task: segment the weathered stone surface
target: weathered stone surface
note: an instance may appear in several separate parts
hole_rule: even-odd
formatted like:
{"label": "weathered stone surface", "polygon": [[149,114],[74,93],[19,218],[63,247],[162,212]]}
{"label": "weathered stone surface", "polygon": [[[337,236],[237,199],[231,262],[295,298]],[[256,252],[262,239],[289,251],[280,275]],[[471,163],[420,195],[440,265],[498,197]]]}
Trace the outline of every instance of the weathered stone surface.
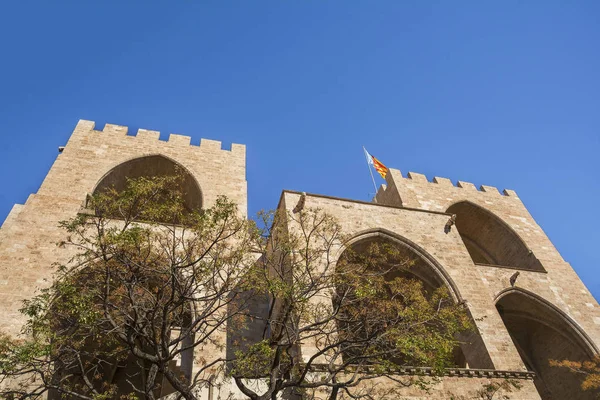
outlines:
{"label": "weathered stone surface", "polygon": [[189,145],[189,137],[171,134],[168,141],[158,141],[158,132],[139,129],[138,136],[127,136],[127,127],[107,124],[102,131],[94,130],[94,122],[81,120],[77,125],[64,150],[60,153],[36,194],[32,194],[24,205],[16,205],[11,212],[0,230],[0,329],[17,334],[24,320],[18,311],[23,300],[30,297],[40,288],[48,284],[53,272],[51,265],[56,262],[66,262],[69,256],[67,250],[58,248],[55,244],[64,238],[64,232],[58,228],[59,221],[73,217],[84,204],[87,193],[92,193],[100,180],[115,167],[129,160],[150,155],[161,155],[174,161],[187,170],[195,179],[201,187],[204,206],[210,207],[219,195],[224,195],[235,201],[245,214],[247,209],[247,186],[245,176],[245,145],[233,145],[231,151],[221,150],[220,141],[203,140],[200,146]]}
{"label": "weathered stone surface", "polygon": [[[373,203],[307,194],[304,207],[320,208],[338,218],[344,229],[355,241],[374,234],[397,239],[408,244],[431,263],[459,300],[466,301],[478,328],[480,340],[475,354],[470,354],[472,365],[490,363],[494,370],[512,371],[506,377],[534,368],[543,370],[546,378],[560,382],[571,379],[564,374],[546,371],[538,359],[523,359],[505,324],[509,324],[513,334],[527,334],[549,348],[566,349],[560,355],[574,355],[573,347],[586,354],[597,354],[600,340],[600,307],[568,263],[564,261],[513,190],[504,190],[502,195],[495,187],[483,186],[478,190],[472,183],[460,182],[455,187],[449,179],[436,177],[431,182],[423,175],[411,172],[406,179],[397,169],[387,173],[387,184],[380,189]],[[171,134],[168,141],[160,141],[158,132],[140,129],[135,136],[127,136],[127,127],[107,124],[102,131],[96,130],[92,121],[80,121],[63,151],[57,158],[37,193],[31,195],[24,205],[15,205],[0,230],[0,329],[17,335],[24,321],[18,311],[23,301],[52,280],[52,264],[67,262],[70,252],[55,246],[64,236],[57,223],[74,216],[84,204],[86,197],[109,172],[124,162],[149,155],[159,155],[175,161],[192,175],[201,189],[203,206],[210,207],[219,195],[224,195],[237,202],[244,213],[247,206],[247,187],[245,177],[245,146],[234,144],[231,151],[222,150],[219,141],[202,139],[200,146],[191,146],[189,136]],[[405,388],[406,399],[449,399],[451,393],[457,397],[470,395],[482,385],[502,378],[497,374],[489,376],[473,368],[472,374],[443,377],[429,396],[415,387]],[[482,211],[495,225],[481,220],[485,232],[478,236],[472,215],[457,215],[456,224],[451,223],[448,209],[459,202],[480,207]],[[531,378],[520,376],[523,388],[516,394],[508,394],[513,399],[532,399],[549,398],[544,388],[535,388]],[[291,211],[300,199],[300,192],[283,191],[281,206]],[[480,241],[493,241],[493,233],[510,231],[510,238],[497,238],[494,249],[481,245]],[[533,312],[546,328],[540,328],[535,322],[519,324],[520,318],[530,318]],[[539,329],[564,330],[572,333],[545,335]],[[311,343],[306,343],[302,350],[304,355],[311,353]],[[522,310],[514,299],[524,299]],[[502,250],[510,256],[504,258],[497,256]],[[571,398],[588,398],[583,394],[574,394]],[[496,265],[504,260],[510,260],[510,265]],[[514,333],[515,326],[524,331]],[[219,390],[229,390],[226,385]]]}

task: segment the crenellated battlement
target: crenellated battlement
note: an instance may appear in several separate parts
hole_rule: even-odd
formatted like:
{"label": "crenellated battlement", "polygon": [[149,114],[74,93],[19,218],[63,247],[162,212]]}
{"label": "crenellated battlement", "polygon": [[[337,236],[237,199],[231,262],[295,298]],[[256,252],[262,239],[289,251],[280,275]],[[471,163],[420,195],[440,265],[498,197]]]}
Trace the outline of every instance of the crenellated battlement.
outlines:
{"label": "crenellated battlement", "polygon": [[[366,254],[373,243],[388,246],[413,268],[394,276],[410,277],[426,295],[446,289],[450,299],[459,300],[473,327],[453,353],[454,366],[445,370],[428,392],[420,387],[396,385],[398,380],[434,376],[436,371],[426,367],[401,367],[393,371],[397,378],[372,380],[378,391],[393,393],[402,398],[472,398],[478,391],[517,378],[519,386],[511,386],[511,399],[540,400],[546,391],[559,399],[582,398],[579,379],[567,371],[537,368],[535,374],[529,370],[530,360],[543,364],[552,359],[582,361],[600,353],[600,306],[569,264],[565,261],[514,191],[435,176],[390,169],[373,202],[284,190],[280,199],[281,209],[290,211],[292,217],[277,220],[278,227],[293,234],[302,232],[302,216],[314,209],[335,220],[335,240],[330,243],[331,257],[316,257],[309,267],[318,274],[335,270],[338,262],[343,262],[348,251]],[[0,330],[19,338],[27,318],[19,312],[22,302],[52,284],[56,271],[53,265],[77,266],[74,246],[58,246],[68,235],[59,221],[67,221],[82,214],[82,207],[91,194],[114,188],[117,192],[126,187],[129,179],[179,175],[186,207],[209,210],[224,196],[236,204],[241,218],[248,216],[245,145],[233,144],[229,151],[218,141],[156,131],[80,120],[66,144],[61,143],[55,160],[38,191],[30,196],[23,205],[15,205],[0,230]],[[223,326],[223,330],[210,335],[207,340],[221,342],[224,346],[199,346],[186,352],[186,363],[193,371],[206,367],[206,355],[222,360],[239,349],[238,339],[228,340],[231,326]],[[319,374],[330,367],[323,355],[319,355],[323,338],[318,335],[304,339],[297,346],[299,361],[314,359],[312,374]],[[239,391],[227,376],[217,373],[199,393],[205,399],[215,390],[226,397],[240,397]],[[335,292],[326,290],[310,300],[310,306],[330,311]],[[272,305],[266,297],[253,298],[248,311],[261,318]],[[263,336],[264,327],[252,323],[242,336],[249,345]],[[286,265],[284,279],[300,272]],[[107,365],[106,372],[114,372],[115,365]],[[325,392],[309,391],[309,395],[320,395]],[[136,372],[127,368],[123,375]],[[539,396],[535,387],[544,388]]]}
{"label": "crenellated battlement", "polygon": [[125,136],[147,141],[153,141],[176,146],[195,147],[205,151],[213,152],[220,151],[236,154],[245,154],[245,145],[233,143],[230,150],[223,149],[221,141],[202,138],[199,146],[191,144],[191,136],[170,133],[167,141],[160,140],[160,132],[158,131],[143,129],[138,129],[135,135],[128,135],[128,127],[111,124],[106,124],[102,130],[95,129],[95,121],[80,120],[75,130],[77,132],[91,132],[108,135],[119,136]]}
{"label": "crenellated battlement", "polygon": [[501,192],[495,187],[486,185],[476,186],[472,183],[458,180],[455,184],[448,178],[435,176],[430,180],[423,174],[409,171],[406,176],[402,175],[401,171],[396,169],[389,169],[386,179],[386,184],[380,187],[375,197],[375,201],[380,204],[419,208],[430,210],[443,211],[454,201],[467,200],[484,204],[498,200],[516,202],[521,203],[515,191],[506,189]]}
{"label": "crenellated battlement", "polygon": [[436,187],[445,188],[463,189],[463,190],[485,194],[505,196],[519,198],[514,190],[504,189],[501,193],[495,186],[482,185],[478,187],[470,182],[457,180],[455,185],[450,178],[434,176],[432,180],[430,180],[423,174],[412,172],[408,172],[406,177],[403,176],[400,170],[390,168],[386,180],[388,185],[381,185],[377,193],[377,197],[381,195],[386,191],[388,187],[396,187],[400,185],[431,185],[432,190]]}

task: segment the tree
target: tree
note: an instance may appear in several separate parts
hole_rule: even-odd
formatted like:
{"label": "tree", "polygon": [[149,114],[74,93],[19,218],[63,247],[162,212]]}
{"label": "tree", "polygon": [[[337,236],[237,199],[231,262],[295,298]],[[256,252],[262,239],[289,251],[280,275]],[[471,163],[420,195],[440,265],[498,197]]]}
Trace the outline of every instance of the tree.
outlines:
{"label": "tree", "polygon": [[505,378],[500,380],[493,380],[490,382],[482,385],[480,389],[473,391],[469,396],[454,396],[453,394],[449,394],[449,400],[510,400],[511,397],[506,393],[518,392],[523,386],[518,380]]}
{"label": "tree", "polygon": [[[309,209],[290,214],[278,213],[264,215],[263,225],[272,227],[264,237],[259,267],[252,270],[258,291],[266,291],[271,302],[267,322],[269,329],[262,341],[249,347],[248,351],[239,353],[233,363],[233,375],[240,390],[252,400],[275,399],[280,393],[295,393],[307,398],[383,398],[385,394],[395,397],[395,388],[414,384],[415,380],[398,378],[398,373],[402,366],[430,366],[438,373],[451,364],[452,354],[457,345],[456,335],[472,327],[464,305],[454,303],[445,287],[428,292],[424,290],[423,283],[409,273],[414,260],[407,258],[398,247],[388,243],[371,243],[366,250],[355,251],[350,246],[339,261],[335,256],[347,240],[334,218],[318,210]],[[261,392],[254,391],[244,383],[243,377],[248,375],[265,377],[267,385]],[[392,382],[376,393],[369,383],[384,377]],[[304,353],[299,357],[300,347]]]}
{"label": "tree", "polygon": [[[393,394],[395,385],[411,385],[413,380],[397,378],[398,368],[425,364],[440,373],[450,362],[458,334],[471,327],[464,305],[454,303],[445,288],[429,291],[409,273],[412,262],[391,245],[372,244],[367,251],[355,252],[348,248],[339,261],[335,256],[347,239],[334,219],[318,210],[262,213],[258,222],[248,221],[228,199],[220,198],[213,207],[203,210],[186,209],[180,175],[133,179],[122,192],[110,189],[89,198],[88,211],[60,224],[68,236],[60,245],[74,255],[66,264],[59,265],[52,285],[24,304],[22,312],[29,318],[19,339],[4,335],[0,338],[0,395],[5,398],[36,399],[47,393],[50,397],[80,399],[138,398],[153,399],[172,393],[178,398],[195,399],[202,388],[232,379],[243,394],[252,400],[274,399],[283,394],[316,398],[325,395],[334,400],[345,396],[380,398],[367,383],[386,376],[394,384],[384,392]],[[238,334],[251,326],[254,336],[248,341]],[[252,383],[261,382],[260,390]]]}
{"label": "tree", "polygon": [[[221,339],[226,321],[237,315],[230,305],[236,298],[235,288],[246,266],[253,263],[252,247],[254,235],[252,225],[238,214],[234,205],[220,198],[214,207],[202,211],[185,209],[180,176],[132,179],[124,191],[109,190],[95,195],[88,204],[91,210],[61,224],[68,236],[60,245],[76,252],[68,264],[59,266],[54,284],[26,303],[22,311],[29,319],[25,327],[26,338],[19,340],[4,337],[0,346],[0,370],[3,378],[13,380],[2,393],[5,397],[36,398],[47,391],[52,396],[67,395],[71,398],[88,399],[113,398],[119,396],[153,399],[169,391],[180,393],[183,398],[194,399],[193,389],[207,382],[224,361],[218,350],[223,344]],[[182,361],[178,368],[177,361],[187,356],[197,347],[202,347],[216,356],[202,362],[192,376],[189,362]]]}
{"label": "tree", "polygon": [[563,361],[554,360],[550,360],[550,365],[555,367],[566,368],[571,372],[579,375],[583,377],[581,387],[583,390],[596,391],[600,394],[600,356],[594,356],[591,360],[582,362],[578,361],[562,360]]}

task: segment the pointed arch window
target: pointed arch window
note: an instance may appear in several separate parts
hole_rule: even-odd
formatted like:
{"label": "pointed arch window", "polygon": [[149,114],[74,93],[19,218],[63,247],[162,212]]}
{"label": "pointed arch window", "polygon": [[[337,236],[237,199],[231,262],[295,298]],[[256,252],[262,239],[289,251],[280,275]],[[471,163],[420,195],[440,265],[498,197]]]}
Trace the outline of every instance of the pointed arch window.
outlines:
{"label": "pointed arch window", "polygon": [[551,367],[549,360],[567,360],[583,362],[589,360],[596,352],[591,341],[579,326],[559,309],[534,294],[521,289],[511,289],[501,295],[496,304],[497,309],[526,367],[536,373],[534,383],[540,395],[543,400],[576,398],[581,399],[591,399],[596,398],[592,390],[587,392],[581,390],[582,377],[563,368]]}
{"label": "pointed arch window", "polygon": [[[460,297],[439,266],[435,264],[429,256],[409,243],[394,236],[389,236],[383,232],[379,232],[355,241],[341,254],[337,268],[342,268],[346,262],[354,263],[353,258],[357,255],[362,260],[360,254],[369,254],[373,245],[380,246],[378,250],[388,254],[387,259],[383,264],[377,264],[375,272],[384,273],[384,279],[392,284],[396,278],[406,279],[418,282],[425,297],[429,299],[434,291],[446,287],[454,301],[460,301]],[[461,346],[454,347],[452,364],[456,367],[480,368],[493,369],[493,363],[478,332],[462,332],[457,339]],[[359,340],[364,333],[350,324],[344,322],[344,316],[340,320],[339,328],[341,332],[352,331],[352,335],[357,335],[355,340]],[[399,365],[408,365],[414,361],[410,359],[393,359],[389,360]],[[343,357],[355,357],[354,350],[348,349]],[[353,310],[346,311],[343,306],[341,310],[341,316]],[[338,296],[341,290],[346,290],[346,287],[337,287]],[[356,302],[355,306],[362,307],[361,302]],[[337,300],[335,296],[333,302],[337,307]]]}
{"label": "pointed arch window", "polygon": [[456,227],[474,263],[481,265],[489,265],[542,272],[546,272],[540,262],[528,248],[520,237],[503,221],[492,213],[479,206],[467,201],[463,201],[455,204],[448,208],[447,213],[456,215]]}
{"label": "pointed arch window", "polygon": [[[97,184],[93,192],[94,195],[106,191],[111,188],[119,192],[123,191],[127,186],[129,179],[159,177],[178,176],[178,187],[183,195],[184,207],[186,211],[198,210],[202,207],[203,201],[202,192],[199,185],[196,180],[187,169],[173,160],[161,155],[151,155],[130,160],[120,164],[109,171]],[[112,215],[112,217],[119,219],[119,215]],[[156,221],[159,222],[170,222],[168,221]]]}

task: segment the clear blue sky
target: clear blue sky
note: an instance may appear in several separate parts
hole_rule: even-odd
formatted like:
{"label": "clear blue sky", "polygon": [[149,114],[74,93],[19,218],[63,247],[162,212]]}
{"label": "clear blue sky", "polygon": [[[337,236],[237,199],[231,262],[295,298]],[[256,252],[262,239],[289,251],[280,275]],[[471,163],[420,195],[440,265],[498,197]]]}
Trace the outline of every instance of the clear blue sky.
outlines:
{"label": "clear blue sky", "polygon": [[14,203],[23,203],[31,192],[35,192],[78,119],[149,129],[191,135],[195,144],[203,137],[248,145],[249,211],[274,207],[283,188],[367,200],[372,188],[360,146],[364,145],[389,167],[416,172],[516,190],[567,261],[571,263],[595,296],[600,299],[600,213],[598,209],[600,194],[600,2],[594,1],[309,1],[173,1],[160,4],[147,1],[12,1],[3,3],[0,20],[0,221],[4,219]]}

